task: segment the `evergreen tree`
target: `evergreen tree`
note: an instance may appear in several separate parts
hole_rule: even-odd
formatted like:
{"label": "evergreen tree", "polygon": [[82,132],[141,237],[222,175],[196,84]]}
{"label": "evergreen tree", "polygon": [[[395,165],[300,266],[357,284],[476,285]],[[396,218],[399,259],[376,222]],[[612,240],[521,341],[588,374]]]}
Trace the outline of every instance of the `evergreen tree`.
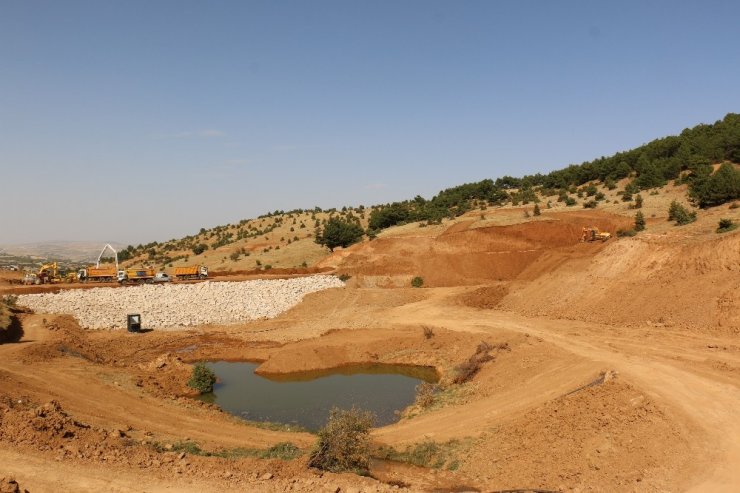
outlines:
{"label": "evergreen tree", "polygon": [[646,225],[645,219],[641,211],[638,211],[635,216],[634,227],[635,231],[642,231],[646,228],[645,223]]}
{"label": "evergreen tree", "polygon": [[635,196],[635,202],[634,207],[637,209],[641,209],[643,204],[643,200],[641,195],[639,194]]}
{"label": "evergreen tree", "polygon": [[698,172],[692,183],[690,190],[690,196],[695,204],[703,208],[722,204],[726,202],[740,198],[740,170],[735,169],[733,165],[729,163],[723,163],[715,173],[711,175]]}
{"label": "evergreen tree", "polygon": [[347,219],[342,219],[337,217],[333,217],[327,221],[322,232],[316,234],[315,243],[328,247],[332,252],[337,246],[346,247],[360,240],[364,234],[364,231],[357,220]]}

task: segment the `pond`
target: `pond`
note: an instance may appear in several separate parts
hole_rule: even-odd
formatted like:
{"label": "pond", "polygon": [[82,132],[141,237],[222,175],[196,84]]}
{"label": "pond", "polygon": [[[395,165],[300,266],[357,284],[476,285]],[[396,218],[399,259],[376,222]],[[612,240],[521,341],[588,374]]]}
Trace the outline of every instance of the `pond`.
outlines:
{"label": "pond", "polygon": [[383,426],[398,421],[397,411],[403,410],[415,400],[415,387],[423,381],[434,382],[438,379],[433,368],[386,365],[360,365],[340,368],[329,371],[307,372],[265,377],[253,373],[259,363],[239,362],[209,362],[205,364],[220,378],[212,393],[201,396],[203,400],[217,404],[225,411],[247,420],[272,422],[299,426],[315,432],[324,425],[332,407],[348,409],[353,406],[373,412],[376,416],[375,426]]}

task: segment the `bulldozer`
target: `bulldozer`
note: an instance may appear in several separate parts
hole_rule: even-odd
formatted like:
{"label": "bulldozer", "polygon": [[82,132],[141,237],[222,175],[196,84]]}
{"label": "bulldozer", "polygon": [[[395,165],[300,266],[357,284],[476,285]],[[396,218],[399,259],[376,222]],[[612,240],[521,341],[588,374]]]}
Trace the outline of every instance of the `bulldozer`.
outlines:
{"label": "bulldozer", "polygon": [[611,238],[611,233],[607,232],[600,232],[598,228],[594,226],[590,226],[588,227],[583,227],[582,230],[581,242],[587,242],[600,241],[605,242]]}

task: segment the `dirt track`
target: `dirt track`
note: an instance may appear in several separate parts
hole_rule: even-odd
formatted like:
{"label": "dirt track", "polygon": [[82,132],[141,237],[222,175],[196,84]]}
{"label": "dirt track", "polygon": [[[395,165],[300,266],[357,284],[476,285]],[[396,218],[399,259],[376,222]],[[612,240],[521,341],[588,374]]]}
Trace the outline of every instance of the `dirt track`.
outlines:
{"label": "dirt track", "polygon": [[[471,239],[471,223],[437,236],[380,240],[339,252],[325,262],[355,275],[346,288],[311,294],[299,305],[277,318],[233,327],[210,327],[174,333],[83,332],[67,317],[44,321],[41,315],[23,315],[24,343],[0,346],[0,395],[40,405],[53,399],[73,418],[107,433],[122,429],[130,441],[106,439],[102,454],[112,456],[105,466],[83,447],[76,452],[58,452],[69,441],[37,430],[23,438],[11,433],[0,440],[0,460],[25,489],[32,491],[141,491],[141,470],[146,471],[146,491],[221,491],[225,489],[318,491],[339,486],[374,491],[387,485],[349,475],[317,475],[304,468],[303,459],[291,461],[191,457],[189,466],[170,465],[167,453],[156,455],[141,441],[171,442],[189,438],[209,450],[242,446],[262,448],[287,440],[307,450],[314,440],[311,435],[246,426],[212,408],[181,397],[191,361],[211,358],[264,360],[261,371],[280,372],[327,368],[358,361],[435,365],[444,376],[483,340],[503,349],[450,402],[373,432],[376,442],[400,448],[430,439],[442,443],[454,438],[464,444],[456,471],[435,471],[401,466],[377,473],[386,480],[402,480],[416,490],[468,485],[485,491],[520,488],[578,491],[731,491],[740,489],[740,325],[737,320],[740,235],[689,238],[647,236],[595,245],[581,245],[571,237],[582,218],[560,217],[558,223],[567,225],[548,243],[540,233],[554,224],[482,229]],[[400,283],[423,267],[426,257],[433,269],[469,269],[481,283],[459,282],[456,274],[432,289],[386,289],[361,286]],[[530,249],[536,253],[499,280],[500,270],[488,270],[483,257]],[[584,389],[604,371],[616,377]],[[427,341],[421,326],[433,327],[435,335]],[[115,457],[124,449],[140,462]],[[450,256],[472,244],[470,256]],[[22,405],[1,419],[18,419]],[[258,479],[267,471],[275,476],[267,481]]]}

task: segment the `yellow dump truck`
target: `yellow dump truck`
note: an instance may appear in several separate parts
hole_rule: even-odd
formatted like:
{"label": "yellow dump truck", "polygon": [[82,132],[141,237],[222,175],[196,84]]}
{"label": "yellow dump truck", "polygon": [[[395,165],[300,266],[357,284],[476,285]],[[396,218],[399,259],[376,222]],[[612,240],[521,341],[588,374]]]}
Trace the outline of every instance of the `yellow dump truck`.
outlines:
{"label": "yellow dump truck", "polygon": [[131,283],[151,283],[155,276],[155,272],[153,269],[143,268],[139,269],[131,268],[129,269],[119,271],[117,276],[118,282],[122,284]]}
{"label": "yellow dump truck", "polygon": [[179,280],[198,279],[206,279],[208,276],[208,269],[206,266],[198,265],[191,265],[193,266],[176,267],[174,277]]}
{"label": "yellow dump truck", "polygon": [[91,281],[98,282],[111,282],[117,279],[118,273],[115,266],[105,266],[99,267],[92,266],[78,270],[77,276],[80,281],[85,282]]}

